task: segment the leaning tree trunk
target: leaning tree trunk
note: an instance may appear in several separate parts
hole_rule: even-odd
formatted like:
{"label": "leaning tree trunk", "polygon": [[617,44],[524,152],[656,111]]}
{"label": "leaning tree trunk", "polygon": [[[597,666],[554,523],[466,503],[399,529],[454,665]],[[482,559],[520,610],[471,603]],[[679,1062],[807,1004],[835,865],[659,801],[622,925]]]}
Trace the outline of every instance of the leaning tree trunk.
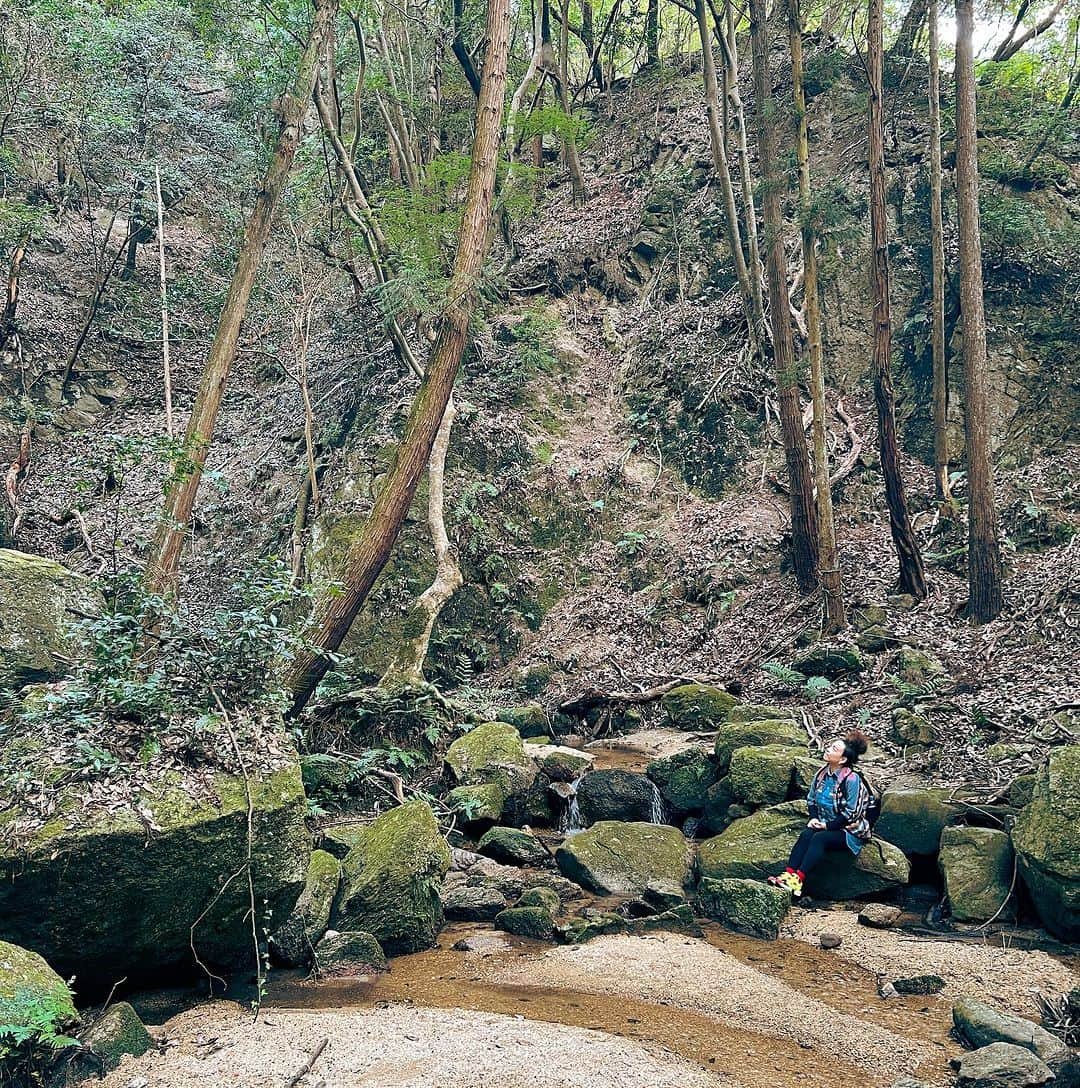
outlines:
{"label": "leaning tree trunk", "polygon": [[944,303],[945,276],[942,204],[942,183],[938,13],[938,0],[930,0],[928,16],[929,36],[929,165],[932,270],[932,386],[935,480],[937,498],[942,502],[950,500],[947,430],[947,401],[948,395]]}
{"label": "leaning tree trunk", "polygon": [[175,592],[181,552],[231,366],[235,356],[241,328],[271,224],[274,210],[286,183],[300,139],[303,121],[311,100],[317,72],[327,35],[336,17],[337,0],[314,0],[315,11],[311,29],[291,88],[283,100],[278,138],[246,229],[235,268],[190,417],[184,447],[185,455],[168,482],[164,505],[147,565],[146,582],[150,593],[169,596]]}
{"label": "leaning tree trunk", "polygon": [[[569,0],[561,0],[560,9],[561,20],[559,49],[555,64],[560,106],[566,117],[567,133],[564,143],[564,154],[571,180],[573,201],[576,205],[585,201],[585,191],[577,144],[577,139],[572,126],[572,107],[568,83],[569,29]],[[546,20],[548,0],[543,0]],[[545,38],[550,39],[550,30]]]}
{"label": "leaning tree trunk", "polygon": [[478,278],[488,247],[506,77],[509,36],[509,0],[489,0],[486,27],[489,45],[483,69],[469,179],[454,270],[429,365],[415,397],[395,459],[365,523],[344,560],[342,591],[323,594],[316,603],[311,649],[302,651],[294,660],[288,678],[295,713],[304,707],[329,665],[329,655],[338,649],[388,559],[429,460],[445,414],[468,338]]}
{"label": "leaning tree trunk", "polygon": [[660,63],[659,40],[659,0],[647,0],[645,27],[646,69],[657,69]]}
{"label": "leaning tree trunk", "polygon": [[779,158],[775,119],[776,111],[768,73],[769,47],[766,0],[750,0],[751,38],[759,153],[762,187],[762,209],[766,247],[766,262],[776,381],[790,488],[793,560],[799,588],[804,593],[812,592],[818,585],[818,529],[798,389],[798,374],[795,361],[783,234],[782,195],[784,187],[784,173]]}
{"label": "leaning tree trunk", "polygon": [[959,240],[960,297],[962,321],[965,399],[965,450],[967,463],[969,502],[968,567],[969,594],[968,613],[979,624],[995,618],[1002,609],[1002,564],[998,534],[999,529],[990,456],[990,431],[987,386],[987,355],[982,273],[975,78],[972,45],[973,23],[972,0],[956,0],[957,35],[955,61],[957,143],[956,170]]}
{"label": "leaning tree trunk", "polygon": [[819,571],[824,598],[825,630],[830,633],[843,629],[846,624],[841,575],[836,540],[829,468],[826,444],[826,411],[821,320],[818,292],[817,241],[812,219],[808,132],[803,74],[802,22],[799,0],[788,0],[788,18],[794,106],[797,124],[796,141],[802,245],[804,264],[804,287],[808,353],[810,361],[813,417],[812,426],[816,496],[819,531]]}
{"label": "leaning tree trunk", "polygon": [[884,150],[882,0],[869,0],[867,66],[869,86],[869,161],[872,258],[871,275],[873,302],[873,371],[879,435],[879,447],[892,535],[899,559],[901,591],[919,598],[926,597],[926,588],[922,560],[911,524],[899,461],[896,429],[895,404],[891,375],[891,319],[890,315]]}

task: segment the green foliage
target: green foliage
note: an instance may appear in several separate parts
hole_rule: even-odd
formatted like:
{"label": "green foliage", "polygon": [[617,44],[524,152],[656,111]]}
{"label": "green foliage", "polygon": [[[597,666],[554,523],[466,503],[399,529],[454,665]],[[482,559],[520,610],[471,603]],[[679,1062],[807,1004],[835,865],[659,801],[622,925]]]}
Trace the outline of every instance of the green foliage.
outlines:
{"label": "green foliage", "polygon": [[558,105],[550,104],[536,109],[526,116],[517,117],[515,137],[518,142],[526,142],[538,136],[550,135],[556,137],[560,142],[571,141],[579,148],[584,146],[590,133],[590,126],[582,116],[567,115]]}
{"label": "green foliage", "polygon": [[774,660],[761,665],[761,670],[775,679],[788,689],[799,692],[808,699],[815,700],[821,697],[823,693],[832,687],[832,683],[828,678],[821,676],[807,677],[802,673]]}
{"label": "green foliage", "polygon": [[804,67],[804,90],[809,99],[829,90],[843,78],[850,62],[844,52],[837,48],[828,48],[810,54],[806,59]]}
{"label": "green foliage", "polygon": [[37,1082],[59,1051],[78,1045],[78,1041],[63,1033],[63,1029],[70,1016],[70,1004],[63,992],[16,989],[13,995],[0,1001],[0,1088],[8,1085],[17,1088]]}

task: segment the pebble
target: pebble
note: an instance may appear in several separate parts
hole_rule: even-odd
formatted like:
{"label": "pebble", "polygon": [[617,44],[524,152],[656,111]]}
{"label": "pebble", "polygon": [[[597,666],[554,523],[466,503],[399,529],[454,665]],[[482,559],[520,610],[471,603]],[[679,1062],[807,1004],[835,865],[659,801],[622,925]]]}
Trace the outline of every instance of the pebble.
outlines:
{"label": "pebble", "polygon": [[822,933],[819,938],[820,948],[828,950],[839,948],[843,942],[843,938],[839,935],[832,933]]}

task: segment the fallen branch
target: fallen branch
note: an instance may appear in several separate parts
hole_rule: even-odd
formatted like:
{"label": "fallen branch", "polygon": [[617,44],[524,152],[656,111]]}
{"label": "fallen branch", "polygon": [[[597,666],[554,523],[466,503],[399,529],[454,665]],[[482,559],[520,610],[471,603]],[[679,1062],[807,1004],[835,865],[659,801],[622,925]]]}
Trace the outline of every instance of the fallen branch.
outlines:
{"label": "fallen branch", "polygon": [[599,706],[615,706],[638,705],[654,702],[679,685],[690,682],[696,682],[693,678],[679,677],[640,692],[606,692],[598,688],[588,688],[580,695],[565,701],[558,706],[558,712],[571,716],[580,716]]}
{"label": "fallen branch", "polygon": [[286,1082],[285,1088],[295,1088],[299,1083],[313,1068],[315,1064],[326,1048],[328,1044],[328,1037],[324,1037],[314,1049],[302,1068]]}

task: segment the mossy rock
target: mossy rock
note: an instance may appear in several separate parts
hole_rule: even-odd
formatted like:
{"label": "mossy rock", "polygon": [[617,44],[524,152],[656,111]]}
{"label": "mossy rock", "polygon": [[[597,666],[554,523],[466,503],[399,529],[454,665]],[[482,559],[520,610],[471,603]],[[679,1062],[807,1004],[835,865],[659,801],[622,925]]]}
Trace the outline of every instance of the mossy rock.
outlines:
{"label": "mossy rock", "polygon": [[[721,834],[702,843],[697,854],[700,879],[747,879],[760,881],[784,871],[792,848],[807,823],[807,807],[804,801],[793,801],[760,810],[734,822]],[[808,879],[807,892],[814,896],[829,899],[851,899],[890,892],[906,884],[910,875],[910,865],[902,852],[890,843],[876,837],[855,856],[848,851],[830,852]]]}
{"label": "mossy rock", "polygon": [[533,835],[525,831],[509,827],[492,827],[482,836],[477,846],[477,851],[481,854],[501,863],[522,866],[539,864],[548,859],[548,854],[541,842]]}
{"label": "mossy rock", "polygon": [[947,670],[939,660],[929,653],[912,647],[904,646],[898,651],[894,666],[896,674],[904,683],[918,687],[924,685],[936,678],[947,676]]}
{"label": "mossy rock", "polygon": [[1021,774],[1011,782],[1008,792],[1008,804],[1015,808],[1023,808],[1032,801],[1037,778],[1037,774]]}
{"label": "mossy rock", "polygon": [[703,836],[714,836],[722,832],[731,822],[728,811],[734,800],[730,780],[723,777],[708,788],[699,826],[699,834]]}
{"label": "mossy rock", "polygon": [[767,940],[776,940],[779,935],[779,928],[790,907],[792,894],[784,890],[760,881],[744,879],[726,879],[716,880],[705,878],[698,886],[698,897],[701,908],[705,915],[737,931]]}
{"label": "mossy rock", "polygon": [[737,698],[724,690],[710,685],[692,683],[678,686],[666,693],[661,700],[662,709],[673,726],[678,729],[690,731],[707,731],[715,728],[727,720],[729,712],[738,704]]}
{"label": "mossy rock", "polygon": [[307,796],[345,794],[354,775],[354,765],[352,761],[340,757],[321,753],[300,756],[301,776]]}
{"label": "mossy rock", "polygon": [[857,648],[816,645],[807,652],[798,656],[792,664],[792,668],[808,677],[819,676],[834,680],[861,672],[865,667],[864,659]]}
{"label": "mossy rock", "polygon": [[691,851],[688,843],[679,830],[668,826],[637,822],[602,821],[567,840],[556,853],[556,860],[560,870],[565,876],[589,890],[602,895],[640,895],[652,884],[676,891],[689,886],[691,879]]}
{"label": "mossy rock", "polygon": [[705,806],[709,787],[715,783],[718,773],[715,762],[708,750],[695,747],[655,760],[648,765],[645,773],[655,783],[667,805],[676,814],[682,815],[701,811]]}
{"label": "mossy rock", "polygon": [[541,906],[517,906],[501,911],[494,919],[495,928],[518,936],[540,940],[550,940],[554,932],[554,921],[550,912]]}
{"label": "mossy rock", "polygon": [[870,654],[878,654],[898,645],[899,640],[892,631],[881,625],[873,625],[859,632],[854,639],[858,648]]}
{"label": "mossy rock", "polygon": [[530,762],[520,735],[514,727],[506,723],[493,721],[480,724],[451,744],[446,752],[445,761],[455,781],[464,785],[487,783],[501,780],[508,775],[515,780],[528,775]]}
{"label": "mossy rock", "polygon": [[480,827],[496,823],[501,819],[506,798],[503,787],[497,783],[460,786],[453,789],[446,795],[446,802],[450,809],[457,814],[462,825],[468,827]]}
{"label": "mossy rock", "polygon": [[470,885],[460,884],[449,888],[444,885],[440,892],[440,896],[444,912],[448,919],[456,921],[492,921],[507,905],[506,898],[498,888],[488,884]]}
{"label": "mossy rock", "polygon": [[1053,751],[1047,763],[1039,772],[1034,786],[1031,803],[1021,811],[1012,832],[1012,841],[1018,857],[1021,874],[1040,918],[1048,930],[1068,941],[1080,940],[1080,833],[1076,830],[1080,819],[1080,745],[1069,745]]}
{"label": "mossy rock", "polygon": [[729,780],[734,798],[744,804],[756,806],[777,804],[786,800],[791,786],[796,760],[802,756],[804,749],[777,744],[750,746],[737,749],[732,753],[729,770]]}
{"label": "mossy rock", "polygon": [[933,856],[937,854],[942,831],[957,820],[957,809],[947,803],[951,791],[939,788],[893,788],[885,791],[882,797],[881,814],[874,831],[909,855]]}
{"label": "mossy rock", "polygon": [[320,975],[328,977],[352,977],[380,973],[388,969],[387,958],[380,944],[372,933],[360,930],[346,931],[329,930],[321,939],[315,949],[314,959]]}
{"label": "mossy rock", "polygon": [[587,826],[602,820],[630,822],[639,821],[649,822],[656,808],[657,788],[653,782],[643,774],[617,769],[604,769],[587,773],[580,779],[577,790],[577,798],[582,819]]}
{"label": "mossy rock", "polygon": [[154,1041],[133,1007],[129,1003],[121,1001],[109,1006],[80,1037],[80,1041],[86,1052],[79,1055],[76,1065],[88,1075],[105,1073],[116,1069],[124,1056],[140,1057],[154,1047]]}
{"label": "mossy rock", "polygon": [[894,740],[899,744],[921,747],[929,747],[939,743],[936,730],[925,716],[904,707],[897,707],[892,712],[892,731]]}
{"label": "mossy rock", "polygon": [[[247,881],[228,878],[245,870],[248,851],[248,805],[244,779],[220,773],[213,779],[216,798],[194,797],[172,777],[134,799],[130,807],[84,813],[79,783],[61,792],[58,815],[25,842],[0,846],[0,910],[5,936],[44,955],[56,969],[89,985],[189,960],[192,940],[202,961],[228,968],[248,961],[251,955],[250,896]],[[295,754],[279,771],[251,775],[252,838],[251,871],[258,923],[288,916],[304,886],[310,850],[305,799]]]}
{"label": "mossy rock", "polygon": [[545,909],[554,918],[561,910],[561,900],[558,894],[553,888],[542,886],[534,886],[524,890],[514,905],[516,907],[539,907]]}
{"label": "mossy rock", "polygon": [[342,884],[334,914],[335,928],[371,932],[388,955],[406,954],[431,947],[443,921],[438,888],[450,865],[450,852],[430,807],[418,798],[385,813],[366,828],[363,836],[342,862]]}
{"label": "mossy rock", "polygon": [[320,848],[340,860],[344,858],[362,838],[366,825],[354,822],[342,822],[329,825],[323,829],[319,842]]}
{"label": "mossy rock", "polygon": [[730,723],[740,723],[792,719],[792,713],[790,709],[762,704],[741,703],[732,707],[726,720]]}
{"label": "mossy rock", "polygon": [[70,627],[80,614],[95,615],[102,609],[102,599],[89,581],[52,560],[9,549],[0,549],[0,690],[16,690],[28,684],[53,680],[65,675],[74,648]]}
{"label": "mossy rock", "polygon": [[719,773],[726,774],[729,769],[733,752],[741,748],[753,746],[782,745],[806,749],[806,734],[804,728],[789,718],[775,719],[760,719],[742,722],[729,722],[718,727],[714,749],[714,753]]}
{"label": "mossy rock", "polygon": [[513,726],[522,738],[545,737],[550,736],[550,728],[545,711],[538,702],[525,705],[506,708],[496,713],[496,720]]}
{"label": "mossy rock", "polygon": [[885,626],[888,621],[888,613],[886,608],[879,604],[868,604],[854,608],[850,616],[852,624],[857,631],[864,631],[877,626]]}
{"label": "mossy rock", "polygon": [[71,992],[64,980],[40,955],[17,945],[0,940],[0,1025],[29,1028],[40,1025],[43,1013],[49,1027],[56,1033],[75,1023],[78,1018]]}
{"label": "mossy rock", "polygon": [[316,850],[311,853],[305,887],[288,918],[270,937],[270,945],[276,959],[288,966],[299,966],[310,961],[313,949],[329,926],[333,904],[339,887],[341,868],[339,859],[324,850]]}
{"label": "mossy rock", "polygon": [[1008,921],[1016,917],[1016,903],[1012,891],[1014,868],[1014,853],[1007,833],[996,829],[973,827],[946,827],[941,834],[939,864],[953,919],[962,922],[985,922],[992,918]]}
{"label": "mossy rock", "polygon": [[574,782],[595,765],[593,757],[570,748],[558,746],[544,746],[534,754],[539,770],[552,782]]}

